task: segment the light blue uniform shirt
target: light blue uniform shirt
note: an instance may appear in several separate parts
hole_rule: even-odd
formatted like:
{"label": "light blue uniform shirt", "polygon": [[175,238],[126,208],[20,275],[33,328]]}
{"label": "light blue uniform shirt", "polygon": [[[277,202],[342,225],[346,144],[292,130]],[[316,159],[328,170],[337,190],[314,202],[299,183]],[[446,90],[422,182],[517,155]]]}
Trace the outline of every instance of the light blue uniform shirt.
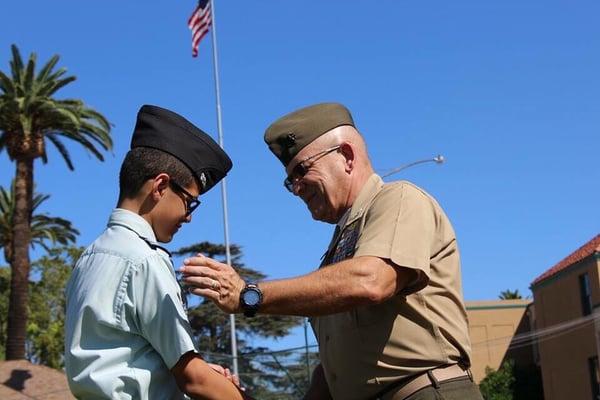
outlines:
{"label": "light blue uniform shirt", "polygon": [[67,306],[66,319],[65,363],[70,389],[76,397],[87,399],[171,399],[186,398],[179,390],[170,370],[186,352],[197,350],[193,341],[191,329],[182,303],[180,288],[176,280],[169,254],[164,250],[156,246],[156,238],[151,227],[141,216],[123,209],[115,209],[110,216],[107,228],[101,236],[85,250],[75,267],[66,289]]}

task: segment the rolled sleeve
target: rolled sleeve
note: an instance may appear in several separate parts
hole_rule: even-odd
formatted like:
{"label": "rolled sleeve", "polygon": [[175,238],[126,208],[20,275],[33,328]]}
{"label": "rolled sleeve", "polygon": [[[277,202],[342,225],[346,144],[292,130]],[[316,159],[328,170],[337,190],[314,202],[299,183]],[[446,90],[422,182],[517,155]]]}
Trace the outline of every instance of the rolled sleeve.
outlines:
{"label": "rolled sleeve", "polygon": [[356,247],[355,256],[374,256],[392,261],[395,265],[416,270],[419,274],[419,278],[411,286],[412,291],[422,288],[429,279],[430,271],[430,251],[433,239],[435,226],[435,218],[430,199],[422,192],[413,186],[403,183],[399,183],[385,188],[374,200],[366,215],[365,223]]}

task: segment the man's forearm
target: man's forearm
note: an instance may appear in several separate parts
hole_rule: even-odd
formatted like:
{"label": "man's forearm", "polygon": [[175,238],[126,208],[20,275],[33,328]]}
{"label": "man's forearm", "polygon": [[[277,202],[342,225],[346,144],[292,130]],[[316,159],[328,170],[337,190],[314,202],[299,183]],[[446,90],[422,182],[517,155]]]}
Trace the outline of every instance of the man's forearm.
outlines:
{"label": "man's forearm", "polygon": [[351,289],[343,287],[351,277],[344,278],[336,275],[345,275],[344,271],[338,271],[332,267],[327,270],[320,270],[303,276],[281,280],[265,281],[258,284],[263,293],[263,301],[259,313],[264,314],[285,315],[318,316],[345,311],[357,306],[360,301],[358,294],[353,294]]}
{"label": "man's forearm", "polygon": [[263,292],[263,303],[259,312],[267,314],[286,314],[306,316],[318,316],[347,311],[360,306],[379,303],[393,296],[403,285],[406,280],[404,276],[398,277],[398,271],[383,260],[373,257],[363,257],[347,260],[331,266],[325,267],[306,275],[290,279],[260,282],[259,286]]}
{"label": "man's forearm", "polygon": [[[350,259],[322,268],[303,276],[281,280],[260,282],[258,286],[262,291],[264,297],[258,313],[284,315],[317,316],[331,314],[350,310],[359,306],[381,303],[394,295],[415,277],[415,271],[407,268],[398,267],[387,260],[371,256],[364,256]],[[241,312],[240,293],[244,286],[244,281],[232,267],[200,255],[184,260],[184,265],[180,270],[184,276],[184,282],[191,287],[191,292],[211,300],[221,309],[229,313]]]}

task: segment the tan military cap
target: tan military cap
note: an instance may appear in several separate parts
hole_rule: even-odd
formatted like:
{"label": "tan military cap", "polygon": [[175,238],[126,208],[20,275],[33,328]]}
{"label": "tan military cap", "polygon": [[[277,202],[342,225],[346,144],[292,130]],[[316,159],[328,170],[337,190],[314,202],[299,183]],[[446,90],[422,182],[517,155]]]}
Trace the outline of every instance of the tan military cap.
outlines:
{"label": "tan military cap", "polygon": [[335,128],[344,125],[348,125],[355,126],[352,117],[348,109],[344,106],[338,103],[321,103],[303,108],[290,113],[280,118],[270,125],[265,132],[264,139],[269,148],[282,163],[285,166],[306,146],[318,137]]}

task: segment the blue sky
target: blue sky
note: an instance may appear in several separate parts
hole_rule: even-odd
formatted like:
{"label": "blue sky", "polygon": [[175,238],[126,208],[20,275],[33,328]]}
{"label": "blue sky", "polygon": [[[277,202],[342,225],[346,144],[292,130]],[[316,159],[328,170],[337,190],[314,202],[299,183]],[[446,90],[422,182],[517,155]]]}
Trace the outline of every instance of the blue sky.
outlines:
{"label": "blue sky", "polygon": [[[494,299],[504,289],[516,289],[528,296],[530,281],[600,232],[600,171],[598,160],[600,145],[600,26],[598,1],[415,1],[227,2],[217,0],[216,6],[225,147],[235,164],[228,178],[230,240],[243,246],[246,264],[276,278],[307,273],[318,265],[318,260],[328,242],[331,227],[312,221],[303,204],[282,189],[283,169],[263,143],[262,134],[270,122],[293,109],[321,101],[340,101],[348,106],[367,141],[374,167],[381,173],[408,162],[443,154],[448,161],[442,165],[422,164],[393,177],[413,181],[436,197],[454,224],[462,256],[464,294],[467,300]],[[4,22],[0,26],[0,69],[7,72],[11,43],[17,43],[25,57],[34,50],[42,62],[58,52],[61,62],[78,80],[60,92],[61,96],[82,98],[113,122],[114,151],[101,163],[70,143],[76,170],[70,173],[54,149],[49,150],[49,164],[36,163],[35,178],[39,192],[52,194],[44,211],[72,220],[81,233],[78,244],[87,245],[101,232],[116,201],[118,168],[128,148],[137,110],[143,104],[154,104],[175,110],[208,132],[217,135],[210,38],[203,39],[198,59],[191,58],[190,33],[185,23],[195,5],[194,1],[106,1],[100,2],[62,1],[9,2],[3,5]],[[222,211],[219,189],[205,196],[201,208],[168,247],[172,249],[203,240],[223,242]],[[15,170],[5,152],[0,155],[0,185],[8,186]],[[293,346],[303,341],[301,334],[273,346]]]}

